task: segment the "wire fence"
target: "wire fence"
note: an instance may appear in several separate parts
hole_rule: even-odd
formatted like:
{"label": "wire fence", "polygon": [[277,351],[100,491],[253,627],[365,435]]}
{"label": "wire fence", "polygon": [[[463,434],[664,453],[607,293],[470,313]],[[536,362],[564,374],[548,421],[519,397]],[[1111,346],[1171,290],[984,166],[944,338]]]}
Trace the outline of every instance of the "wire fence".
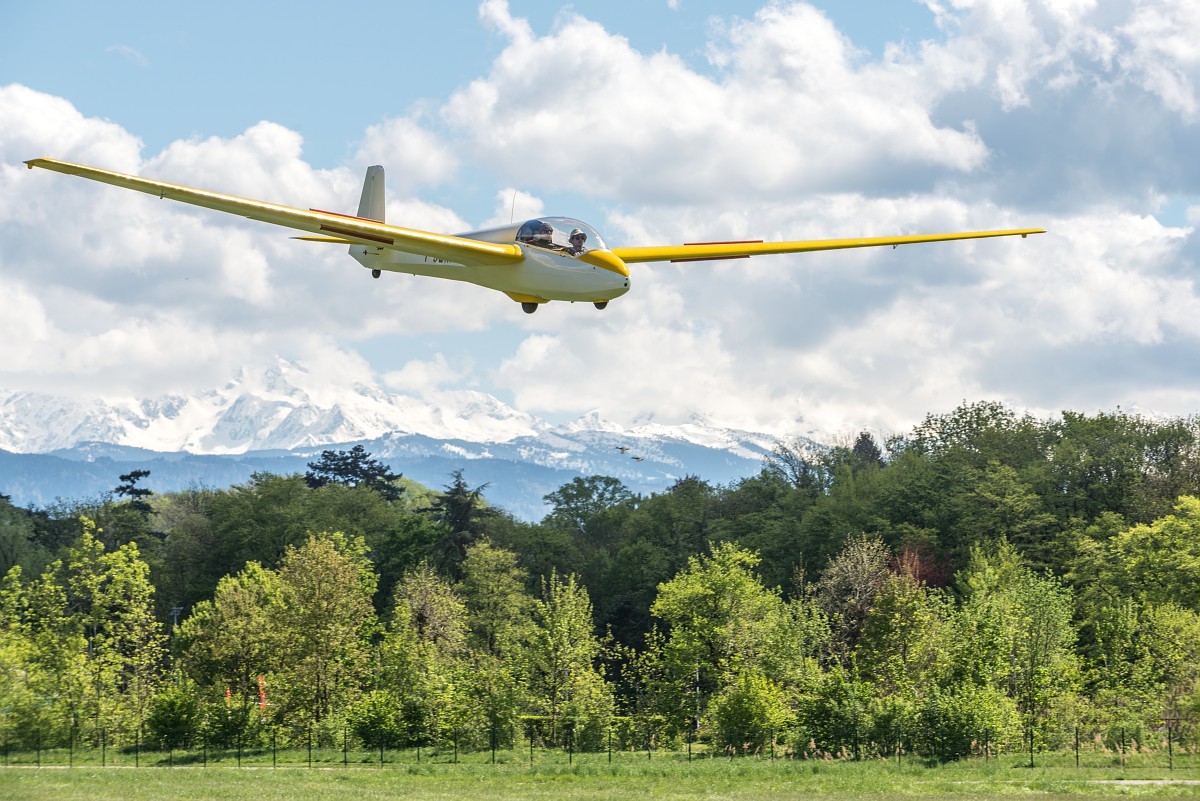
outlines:
{"label": "wire fence", "polygon": [[593,734],[584,746],[570,722],[557,721],[550,730],[542,719],[524,719],[520,740],[512,730],[494,730],[481,738],[454,731],[436,740],[389,743],[385,736],[363,738],[350,731],[275,729],[257,733],[252,742],[195,741],[177,745],[147,737],[144,730],[127,731],[102,729],[83,737],[73,730],[65,736],[45,737],[36,731],[9,734],[0,745],[4,767],[234,767],[381,768],[427,764],[573,765],[669,759],[678,762],[723,759],[855,761],[936,763],[964,759],[1032,767],[1111,768],[1194,771],[1200,769],[1200,740],[1194,723],[1171,721],[1160,726],[1087,729],[1079,726],[1028,729],[1019,737],[998,738],[986,729],[972,739],[966,752],[949,757],[937,751],[942,732],[908,732],[889,742],[857,741],[824,744],[778,739],[721,747],[696,736],[659,737],[655,730],[625,723],[608,727],[598,742]]}

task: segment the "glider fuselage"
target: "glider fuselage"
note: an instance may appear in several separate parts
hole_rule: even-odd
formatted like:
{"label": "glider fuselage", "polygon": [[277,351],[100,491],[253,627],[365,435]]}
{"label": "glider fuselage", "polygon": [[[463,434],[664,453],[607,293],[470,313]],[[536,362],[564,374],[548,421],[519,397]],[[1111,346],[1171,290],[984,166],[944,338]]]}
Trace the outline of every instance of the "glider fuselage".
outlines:
{"label": "glider fuselage", "polygon": [[[605,302],[625,294],[630,288],[630,277],[598,263],[594,254],[590,260],[587,254],[609,253],[591,227],[570,218],[548,217],[537,220],[553,227],[555,240],[547,240],[542,246],[522,239],[521,232],[531,224],[523,221],[505,226],[458,234],[461,238],[501,244],[516,244],[522,251],[524,258],[511,264],[478,266],[378,247],[354,245],[349,248],[350,255],[368,269],[442,278],[466,282],[503,292],[518,300],[536,302],[557,301]],[[585,229],[590,235],[590,242],[601,246],[589,249],[583,256],[572,254],[564,243],[567,239],[566,231]]]}

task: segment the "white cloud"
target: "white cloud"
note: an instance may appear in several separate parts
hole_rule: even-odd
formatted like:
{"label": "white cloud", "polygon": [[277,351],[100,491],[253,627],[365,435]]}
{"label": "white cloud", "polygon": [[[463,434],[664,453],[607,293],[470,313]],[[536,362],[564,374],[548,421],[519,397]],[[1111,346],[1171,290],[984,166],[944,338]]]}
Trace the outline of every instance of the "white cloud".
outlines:
{"label": "white cloud", "polygon": [[384,384],[397,392],[421,395],[446,385],[460,382],[470,373],[470,367],[456,369],[451,366],[443,354],[437,353],[432,360],[413,360],[406,363],[401,369],[386,373],[383,377]]}
{"label": "white cloud", "polygon": [[[393,354],[383,381],[394,390],[426,395],[461,386],[492,388],[527,412],[571,418],[590,408],[624,422],[648,412],[669,423],[699,412],[718,422],[777,431],[904,431],[926,413],[987,397],[1040,412],[1142,405],[1175,414],[1200,408],[1200,387],[1181,365],[1200,359],[1200,299],[1194,279],[1200,248],[1194,229],[1165,226],[1152,215],[1172,201],[1199,227],[1200,164],[1194,157],[1200,34],[1195,0],[948,0],[932,3],[945,36],[872,59],[814,8],[781,2],[715,29],[706,67],[666,50],[646,54],[581,14],[564,12],[548,35],[539,35],[502,0],[487,0],[479,16],[505,39],[491,67],[435,108],[382,120],[365,131],[350,165],[320,171],[304,160],[300,133],[266,120],[234,136],[184,139],[146,157],[135,134],[80,113],[67,101],[17,86],[0,87],[0,289],[6,301],[0,334],[8,344],[0,386],[68,389],[219,385],[240,366],[284,355],[309,363],[315,384],[366,379],[374,368],[353,352],[356,341],[411,338],[412,353]],[[485,198],[488,226],[543,213],[547,204],[585,199],[599,207],[609,243],[630,245],[726,239],[794,239],[1041,226],[1051,232],[1037,237],[689,264],[634,265],[631,292],[600,313],[587,304],[551,304],[528,318],[506,297],[467,285],[388,274],[376,282],[340,248],[292,242],[288,231],[38,171],[16,162],[51,155],[278,202],[354,212],[365,163],[388,165],[390,222],[442,231],[469,229],[460,212],[413,196],[432,189],[453,198],[461,183]],[[487,356],[452,351],[445,335],[487,337]]]}
{"label": "white cloud", "polygon": [[946,173],[968,172],[981,166],[988,151],[968,125],[940,126],[931,119],[929,88],[920,71],[909,67],[889,70],[860,65],[858,55],[824,16],[806,4],[766,6],[753,21],[735,24],[712,56],[718,67],[714,76],[695,72],[673,53],[643,54],[585,17],[565,15],[551,35],[538,38],[498,0],[484,4],[487,17],[511,38],[508,47],[496,60],[489,75],[474,81],[446,104],[445,119],[465,135],[480,159],[497,164],[511,176],[549,176],[577,191],[612,197],[660,197],[679,201],[706,192],[761,198],[823,188],[854,180],[879,181],[915,167]]}
{"label": "white cloud", "polygon": [[106,48],[104,52],[114,53],[124,58],[138,66],[144,68],[149,66],[149,60],[145,55],[135,48],[122,44],[118,44]]}

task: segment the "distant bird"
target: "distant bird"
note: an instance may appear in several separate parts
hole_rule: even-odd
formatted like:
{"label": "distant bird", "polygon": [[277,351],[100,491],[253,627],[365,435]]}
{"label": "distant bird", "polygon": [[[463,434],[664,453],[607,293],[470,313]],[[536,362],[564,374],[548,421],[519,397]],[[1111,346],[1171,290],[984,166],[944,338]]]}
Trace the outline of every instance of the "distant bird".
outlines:
{"label": "distant bird", "polygon": [[623,454],[627,452],[630,448],[626,446],[615,446],[615,448]]}
{"label": "distant bird", "polygon": [[630,458],[638,462],[644,461],[644,457],[636,456]]}

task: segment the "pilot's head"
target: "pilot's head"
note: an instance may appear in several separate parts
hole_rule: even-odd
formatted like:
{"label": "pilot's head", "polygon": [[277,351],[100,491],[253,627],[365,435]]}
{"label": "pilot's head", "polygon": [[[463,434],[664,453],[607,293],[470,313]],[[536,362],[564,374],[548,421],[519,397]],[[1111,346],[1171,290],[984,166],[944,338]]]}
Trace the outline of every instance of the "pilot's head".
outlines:
{"label": "pilot's head", "polygon": [[574,228],[570,234],[570,240],[573,245],[580,246],[586,241],[587,235],[582,229]]}

